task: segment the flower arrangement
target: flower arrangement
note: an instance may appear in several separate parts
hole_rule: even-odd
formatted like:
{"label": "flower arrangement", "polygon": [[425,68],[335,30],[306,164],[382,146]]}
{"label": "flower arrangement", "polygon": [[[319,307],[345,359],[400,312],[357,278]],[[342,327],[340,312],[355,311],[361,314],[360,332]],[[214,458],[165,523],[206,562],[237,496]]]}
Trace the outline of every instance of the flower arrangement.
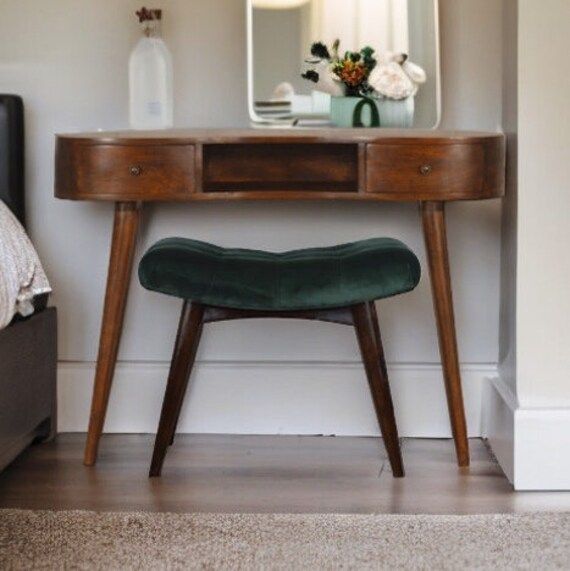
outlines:
{"label": "flower arrangement", "polygon": [[332,85],[325,86],[332,95],[358,96],[369,91],[368,79],[377,62],[374,56],[374,49],[367,46],[357,52],[347,51],[341,56],[339,52],[340,41],[337,39],[332,45],[331,51],[323,42],[315,42],[310,49],[312,58],[305,61],[312,67],[301,75],[302,77],[315,83],[320,83],[321,89],[328,79],[334,81]]}
{"label": "flower arrangement", "polygon": [[157,26],[160,22],[162,18],[162,10],[158,9],[148,9],[144,6],[139,10],[134,13],[138,18],[140,24],[141,24],[143,32],[145,36],[149,37],[155,34],[155,30]]}
{"label": "flower arrangement", "polygon": [[138,18],[141,24],[147,21],[161,20],[161,10],[155,9],[148,9],[144,6],[139,10],[134,13]]}
{"label": "flower arrangement", "polygon": [[420,85],[426,81],[426,75],[423,69],[409,61],[407,54],[387,52],[378,55],[374,49],[367,46],[356,52],[347,51],[341,56],[339,50],[340,42],[337,38],[330,49],[322,42],[315,42],[311,48],[311,58],[306,60],[310,68],[303,73],[302,77],[316,84],[315,89],[336,96],[371,97],[381,99],[402,100],[415,95]]}

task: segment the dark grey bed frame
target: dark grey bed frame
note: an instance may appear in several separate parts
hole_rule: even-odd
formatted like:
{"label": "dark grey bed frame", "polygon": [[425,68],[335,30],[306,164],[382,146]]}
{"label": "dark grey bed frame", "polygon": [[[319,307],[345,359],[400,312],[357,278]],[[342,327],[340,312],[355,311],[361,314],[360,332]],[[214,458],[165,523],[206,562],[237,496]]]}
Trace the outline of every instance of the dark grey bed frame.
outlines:
{"label": "dark grey bed frame", "polygon": [[[47,295],[35,301],[36,313],[25,319],[16,319],[6,328],[0,330],[0,470],[7,466],[20,452],[33,442],[53,438],[56,432],[57,319],[55,307],[46,308]],[[0,94],[0,197],[10,208],[25,226],[24,165],[24,132],[23,103],[19,96]]]}

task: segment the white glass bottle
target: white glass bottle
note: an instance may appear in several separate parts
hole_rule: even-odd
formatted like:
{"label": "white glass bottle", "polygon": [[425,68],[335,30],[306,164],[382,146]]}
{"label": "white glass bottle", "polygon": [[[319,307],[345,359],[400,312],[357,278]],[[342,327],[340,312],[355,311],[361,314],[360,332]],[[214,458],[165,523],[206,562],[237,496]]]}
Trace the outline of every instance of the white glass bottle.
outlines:
{"label": "white glass bottle", "polygon": [[142,26],[143,36],[138,42],[130,55],[129,66],[129,114],[130,126],[134,129],[159,129],[173,127],[173,81],[172,60],[170,52],[160,34],[161,10],[149,10],[143,9],[137,13]]}

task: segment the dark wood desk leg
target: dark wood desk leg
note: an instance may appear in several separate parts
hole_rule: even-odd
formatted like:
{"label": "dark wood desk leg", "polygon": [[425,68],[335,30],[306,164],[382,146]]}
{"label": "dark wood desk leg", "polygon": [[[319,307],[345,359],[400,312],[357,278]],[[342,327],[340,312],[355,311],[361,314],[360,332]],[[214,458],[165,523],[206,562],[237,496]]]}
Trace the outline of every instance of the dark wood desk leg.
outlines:
{"label": "dark wood desk leg", "polygon": [[460,373],[455,326],[446,233],[444,203],[440,202],[429,201],[421,203],[421,209],[424,235],[427,253],[440,350],[449,412],[453,437],[455,442],[458,466],[469,466],[469,449]]}
{"label": "dark wood desk leg", "polygon": [[87,466],[95,465],[99,442],[103,429],[119,346],[132,267],[141,210],[141,204],[136,202],[117,202],[115,207],[114,224],[111,247],[103,315],[100,336],[98,357],[94,385],[88,433],[83,463]]}

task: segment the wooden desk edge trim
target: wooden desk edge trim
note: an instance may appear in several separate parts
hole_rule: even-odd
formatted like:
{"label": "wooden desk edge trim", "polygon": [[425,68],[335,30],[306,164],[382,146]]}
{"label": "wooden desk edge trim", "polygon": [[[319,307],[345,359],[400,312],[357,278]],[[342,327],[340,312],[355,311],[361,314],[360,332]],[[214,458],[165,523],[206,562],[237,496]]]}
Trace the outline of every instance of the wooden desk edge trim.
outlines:
{"label": "wooden desk edge trim", "polygon": [[213,144],[248,143],[270,144],[311,143],[339,143],[418,144],[445,145],[463,143],[468,144],[486,142],[493,139],[505,139],[505,135],[500,132],[422,131],[387,131],[383,133],[374,133],[375,130],[333,130],[320,132],[280,130],[259,133],[255,130],[250,131],[230,130],[214,130],[204,131],[179,131],[173,130],[149,132],[141,132],[140,137],[137,131],[88,133],[64,133],[55,135],[57,141],[68,141],[76,144],[141,145]]}
{"label": "wooden desk edge trim", "polygon": [[[205,192],[203,186],[203,145],[218,144],[189,139],[124,139],[111,142],[107,139],[83,139],[58,135],[56,149],[55,193],[56,198],[75,200],[169,202],[214,201],[246,200],[250,201],[273,200],[336,200],[341,201],[360,200],[377,202],[396,201],[408,202],[422,200],[437,200],[448,201],[499,198],[504,195],[505,137],[501,134],[494,134],[477,139],[424,139],[406,138],[397,143],[403,146],[431,146],[436,141],[440,144],[455,146],[481,145],[484,150],[484,160],[483,183],[480,189],[465,188],[460,191],[434,194],[415,191],[391,192],[370,192],[367,188],[367,174],[368,151],[371,145],[395,145],[395,139],[391,137],[368,141],[350,141],[358,148],[358,180],[354,191],[302,190],[287,190],[285,183],[283,189],[269,191],[232,189],[229,182],[227,190]],[[71,157],[74,149],[104,146],[140,146],[160,146],[193,145],[195,149],[193,180],[188,182],[188,190],[164,195],[159,192],[151,194],[131,192],[107,192],[95,189],[91,192],[81,192],[77,187]],[[314,142],[322,144],[334,143],[343,144],[339,139],[327,139]],[[281,144],[297,144],[287,139],[271,139]],[[241,144],[233,138],[219,144]],[[253,141],[248,138],[242,142],[250,145]],[[306,139],[301,139],[301,143],[311,143]]]}

